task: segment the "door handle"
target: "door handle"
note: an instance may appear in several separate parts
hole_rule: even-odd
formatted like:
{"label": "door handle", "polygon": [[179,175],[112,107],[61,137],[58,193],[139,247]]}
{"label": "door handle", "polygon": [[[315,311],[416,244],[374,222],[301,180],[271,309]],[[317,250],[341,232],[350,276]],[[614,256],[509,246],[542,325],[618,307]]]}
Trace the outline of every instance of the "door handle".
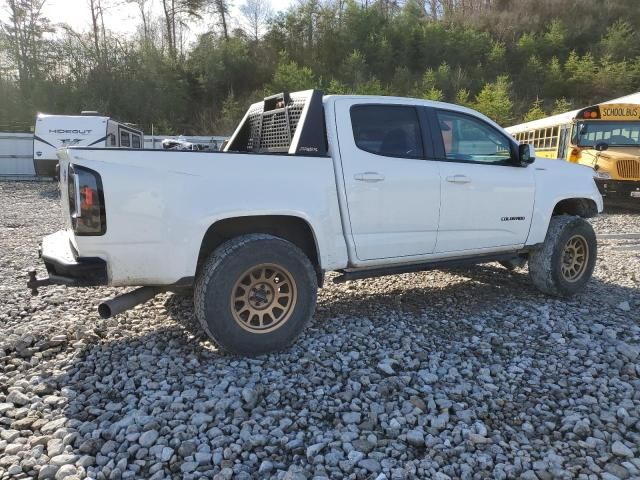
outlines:
{"label": "door handle", "polygon": [[455,176],[450,176],[446,177],[446,181],[453,183],[470,183],[472,179],[464,175],[453,175]]}
{"label": "door handle", "polygon": [[354,179],[360,181],[368,182],[369,183],[373,183],[382,181],[386,178],[377,172],[361,172],[363,173],[358,173],[354,175]]}

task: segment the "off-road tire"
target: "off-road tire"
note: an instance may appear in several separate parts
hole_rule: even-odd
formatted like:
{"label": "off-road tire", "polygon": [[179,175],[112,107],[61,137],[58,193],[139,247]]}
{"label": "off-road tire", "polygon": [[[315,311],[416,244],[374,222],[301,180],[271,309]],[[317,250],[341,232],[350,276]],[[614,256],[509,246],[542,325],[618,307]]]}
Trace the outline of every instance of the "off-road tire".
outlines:
{"label": "off-road tire", "polygon": [[[543,244],[531,253],[528,260],[529,275],[532,282],[538,289],[544,293],[555,296],[568,297],[582,290],[590,279],[594,270],[597,253],[597,247],[596,236],[591,225],[581,217],[565,215],[552,217]],[[568,281],[562,273],[562,269],[564,250],[568,241],[577,235],[581,236],[586,242],[588,256],[581,276],[576,281]]]}
{"label": "off-road tire", "polygon": [[[207,259],[197,273],[194,291],[194,307],[195,313],[202,327],[214,343],[220,348],[230,353],[246,356],[253,356],[278,351],[287,347],[301,334],[313,315],[317,297],[317,276],[311,261],[298,247],[283,239],[265,234],[248,234],[230,240],[218,247]],[[280,266],[288,273],[295,284],[295,302],[288,318],[284,323],[273,331],[254,333],[240,326],[233,313],[232,293],[240,277],[252,268],[266,264]]]}

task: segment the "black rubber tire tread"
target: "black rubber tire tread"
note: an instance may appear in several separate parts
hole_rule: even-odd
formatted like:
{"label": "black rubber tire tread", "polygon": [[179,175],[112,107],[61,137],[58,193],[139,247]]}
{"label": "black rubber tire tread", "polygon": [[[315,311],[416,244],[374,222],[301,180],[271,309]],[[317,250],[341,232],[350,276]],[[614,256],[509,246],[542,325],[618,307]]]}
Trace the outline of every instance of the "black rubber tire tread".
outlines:
{"label": "black rubber tire tread", "polygon": [[[582,290],[591,277],[594,269],[597,253],[597,245],[595,233],[590,223],[581,217],[566,215],[552,216],[543,244],[531,253],[528,260],[529,276],[533,284],[542,292],[553,296],[568,297]],[[563,278],[561,273],[562,251],[570,236],[576,233],[582,234],[587,242],[589,250],[589,256],[586,270],[581,279],[576,282],[568,282]]]}
{"label": "black rubber tire tread", "polygon": [[[265,234],[247,234],[229,240],[216,249],[203,264],[196,276],[194,291],[194,311],[203,329],[218,348],[228,353],[246,356],[253,356],[283,350],[292,344],[306,327],[313,315],[317,298],[317,277],[314,267],[306,255],[295,245],[281,238]],[[251,267],[251,262],[241,265],[247,258],[256,257],[256,253],[267,262],[277,263],[279,259],[293,265],[298,274],[290,271],[295,278],[297,293],[297,299],[293,314],[282,327],[272,332],[259,334],[248,332],[237,325],[228,308],[215,309],[210,302],[228,306],[228,298],[226,294],[237,280],[237,276],[229,275],[231,270],[245,270]]]}

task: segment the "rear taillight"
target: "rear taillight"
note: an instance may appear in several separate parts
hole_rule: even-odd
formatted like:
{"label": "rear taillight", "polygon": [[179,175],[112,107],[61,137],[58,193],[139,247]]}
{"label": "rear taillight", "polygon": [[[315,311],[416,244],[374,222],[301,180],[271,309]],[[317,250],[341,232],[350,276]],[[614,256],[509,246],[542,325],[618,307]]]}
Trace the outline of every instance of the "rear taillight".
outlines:
{"label": "rear taillight", "polygon": [[106,217],[103,190],[100,175],[96,172],[87,168],[74,165],[70,165],[68,171],[68,188],[69,206],[73,229],[77,235],[103,235],[106,231]]}

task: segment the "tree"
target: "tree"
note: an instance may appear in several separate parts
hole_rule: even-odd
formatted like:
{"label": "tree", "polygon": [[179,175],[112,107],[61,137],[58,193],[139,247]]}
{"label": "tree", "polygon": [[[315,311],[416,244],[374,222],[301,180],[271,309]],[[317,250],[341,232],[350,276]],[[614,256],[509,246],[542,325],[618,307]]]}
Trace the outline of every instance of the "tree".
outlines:
{"label": "tree", "polygon": [[464,89],[460,89],[456,94],[456,96],[455,103],[462,106],[470,107],[473,105],[472,104],[469,99],[470,99],[470,93],[468,90]]}
{"label": "tree", "polygon": [[245,111],[244,106],[239,104],[234,94],[232,90],[225,99],[222,106],[219,119],[216,123],[216,131],[220,133],[218,134],[231,135],[235,127],[242,118]]}
{"label": "tree", "polygon": [[442,90],[437,86],[438,81],[436,72],[431,69],[427,69],[424,74],[422,78],[422,83],[421,88],[414,92],[415,96],[429,100],[440,101],[444,99],[444,95]]}
{"label": "tree", "polygon": [[246,2],[239,8],[244,17],[246,32],[256,41],[258,41],[261,34],[267,21],[271,17],[272,13],[270,4],[268,0],[246,0]]}
{"label": "tree", "polygon": [[34,85],[34,81],[40,77],[43,64],[41,57],[44,46],[44,34],[51,31],[49,20],[41,13],[47,0],[6,0],[9,11],[9,21],[0,23],[3,32],[6,37],[6,42],[8,49],[7,54],[17,69],[20,87],[26,96]]}
{"label": "tree", "polygon": [[88,0],[88,5],[90,9],[92,26],[92,34],[95,51],[95,55],[99,62],[103,61],[101,51],[101,44],[104,43],[106,35],[104,20],[104,9],[102,4],[102,0]]}
{"label": "tree", "polygon": [[222,28],[223,32],[224,39],[227,40],[229,39],[229,33],[228,22],[229,14],[231,7],[229,0],[209,0],[216,14],[219,18],[219,23]]}
{"label": "tree", "polygon": [[527,122],[544,118],[547,116],[542,107],[542,99],[536,98],[531,108],[527,112],[524,117],[524,122]]}
{"label": "tree", "polygon": [[572,110],[572,103],[565,98],[561,97],[555,101],[552,110],[551,114],[554,115],[564,113]]}
{"label": "tree", "polygon": [[293,61],[289,61],[284,52],[280,55],[280,61],[275,71],[270,87],[271,92],[290,91],[304,90],[316,87],[316,82],[315,77],[311,69],[307,67],[302,67]]}
{"label": "tree", "polygon": [[177,59],[178,43],[177,27],[188,17],[200,17],[199,13],[205,5],[205,0],[162,0],[162,2],[168,47],[170,57],[175,61]]}
{"label": "tree", "polygon": [[513,104],[510,98],[510,83],[507,76],[502,75],[497,78],[495,82],[486,84],[477,96],[474,105],[475,109],[485,114],[499,124],[504,125],[509,125],[512,119],[512,112]]}
{"label": "tree", "polygon": [[134,4],[138,7],[140,14],[142,22],[143,42],[149,42],[150,32],[151,0],[126,0],[127,3]]}
{"label": "tree", "polygon": [[609,56],[613,59],[618,60],[626,58],[634,58],[640,51],[638,44],[639,38],[636,30],[627,21],[618,21],[606,30],[606,35],[600,40],[599,48],[604,56]]}

